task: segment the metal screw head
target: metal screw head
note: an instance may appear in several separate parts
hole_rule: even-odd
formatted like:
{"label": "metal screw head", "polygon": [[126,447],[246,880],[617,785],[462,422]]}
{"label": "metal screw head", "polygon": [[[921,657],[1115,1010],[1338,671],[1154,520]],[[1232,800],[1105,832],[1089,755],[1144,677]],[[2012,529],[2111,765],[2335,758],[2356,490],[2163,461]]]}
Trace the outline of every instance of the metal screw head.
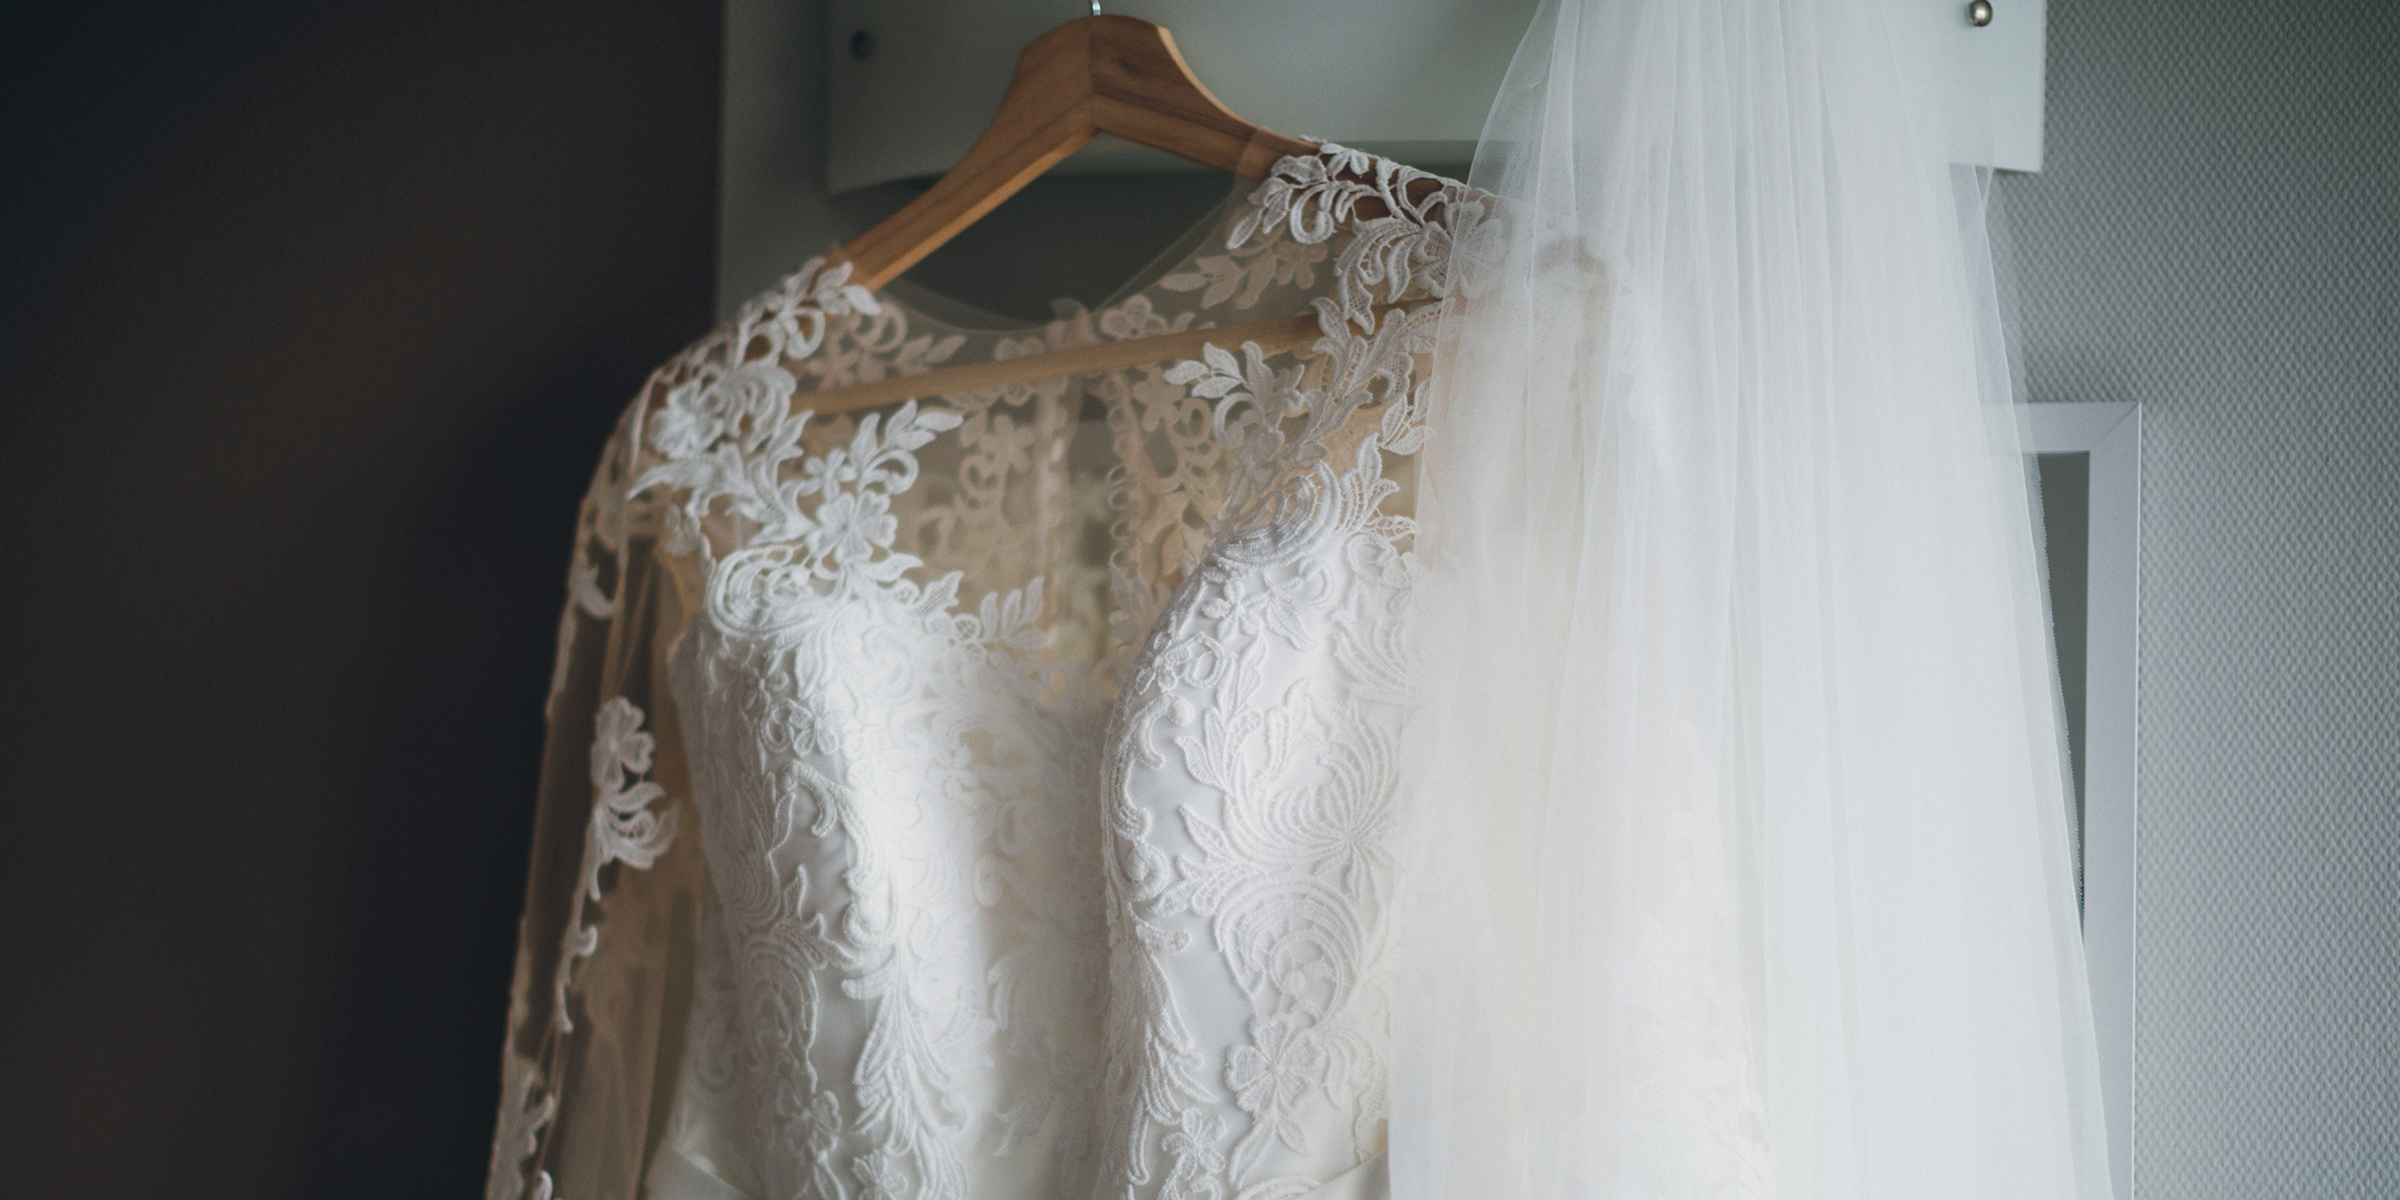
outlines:
{"label": "metal screw head", "polygon": [[1979,28],[1988,26],[1993,18],[1993,10],[1989,0],[1972,0],[1967,9],[1967,19],[1972,26]]}
{"label": "metal screw head", "polygon": [[851,35],[848,45],[849,53],[853,58],[862,60],[870,58],[875,48],[875,40],[872,34],[865,30],[858,30]]}

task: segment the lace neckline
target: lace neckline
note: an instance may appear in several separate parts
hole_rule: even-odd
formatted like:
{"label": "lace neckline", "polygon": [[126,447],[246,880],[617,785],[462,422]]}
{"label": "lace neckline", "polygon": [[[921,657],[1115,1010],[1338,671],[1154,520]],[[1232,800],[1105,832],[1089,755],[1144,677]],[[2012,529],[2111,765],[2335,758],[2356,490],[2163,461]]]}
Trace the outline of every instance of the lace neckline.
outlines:
{"label": "lace neckline", "polygon": [[[924,572],[926,547],[901,544],[894,501],[919,480],[918,452],[952,429],[1004,476],[1037,409],[1055,423],[1068,380],[1014,385],[821,421],[808,409],[804,393],[928,371],[955,360],[1002,359],[1315,310],[1320,335],[1304,364],[1283,368],[1255,345],[1207,347],[1205,356],[1113,382],[1120,500],[1137,488],[1141,531],[1132,561],[1111,563],[1129,589],[1161,598],[1211,544],[1295,512],[1314,466],[1335,452],[1412,454],[1421,440],[1425,387],[1412,359],[1428,351],[1439,307],[1486,258],[1495,240],[1486,197],[1460,183],[1329,143],[1312,156],[1283,158],[1245,198],[1216,210],[1203,230],[1222,231],[1222,254],[1194,246],[1108,308],[1067,310],[1047,323],[1010,330],[964,330],[850,282],[850,264],[812,260],[657,371],[636,406],[623,448],[624,499],[663,486],[672,490],[665,550],[676,558],[697,550],[713,616],[725,621],[728,554],[766,571],[738,626],[787,618],[805,594],[909,591],[906,602],[946,608],[962,581]],[[1004,524],[996,491],[979,520]],[[1155,598],[1125,605],[1135,619],[1155,611]],[[1349,420],[1364,409],[1381,414],[1368,430]]]}
{"label": "lace neckline", "polygon": [[[1489,196],[1454,180],[1334,143],[1322,143],[1316,156],[1283,158],[1246,196],[1238,188],[1163,250],[1097,308],[1073,307],[1096,318],[1147,302],[1154,307],[1161,291],[1206,290],[1201,307],[1215,309],[1229,299],[1245,309],[1272,268],[1248,263],[1245,274],[1198,278],[1175,270],[1233,213],[1228,248],[1260,242],[1319,247],[1343,229],[1354,229],[1360,238],[1333,268],[1343,316],[1369,326],[1370,292],[1396,303],[1414,282],[1435,298],[1450,295],[1454,276],[1487,258],[1492,241],[1480,234],[1490,216]],[[767,337],[784,358],[805,360],[819,349],[832,322],[849,317],[874,318],[895,301],[919,322],[972,338],[1021,339],[1041,333],[1056,322],[1021,322],[980,310],[917,285],[877,293],[849,283],[850,266],[819,256],[746,302],[737,314],[656,371],[643,397],[655,404],[683,376],[734,345],[747,352],[754,338]],[[951,308],[993,317],[990,325],[969,324],[915,308],[910,292],[934,299],[931,309]],[[1355,214],[1360,202],[1381,203],[1386,215],[1362,218]]]}

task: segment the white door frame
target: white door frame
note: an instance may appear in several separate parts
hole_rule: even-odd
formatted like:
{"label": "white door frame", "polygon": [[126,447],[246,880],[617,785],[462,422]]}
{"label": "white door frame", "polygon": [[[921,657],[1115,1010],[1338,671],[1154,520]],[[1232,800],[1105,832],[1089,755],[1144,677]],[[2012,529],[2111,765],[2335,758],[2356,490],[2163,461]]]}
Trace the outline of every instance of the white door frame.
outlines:
{"label": "white door frame", "polygon": [[2030,453],[2085,453],[2089,455],[2083,813],[2083,932],[2093,1008],[2114,1192],[2126,1200],[2131,1197],[2138,780],[2138,663],[2140,406],[2128,403],[2025,404],[2025,449]]}

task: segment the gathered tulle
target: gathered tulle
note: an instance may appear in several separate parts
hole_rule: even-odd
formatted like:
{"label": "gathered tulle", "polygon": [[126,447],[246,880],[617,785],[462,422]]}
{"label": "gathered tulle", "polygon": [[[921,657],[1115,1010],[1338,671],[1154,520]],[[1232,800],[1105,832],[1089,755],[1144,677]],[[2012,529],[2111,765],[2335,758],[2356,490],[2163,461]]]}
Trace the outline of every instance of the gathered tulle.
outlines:
{"label": "gathered tulle", "polygon": [[1404,740],[1391,1096],[1393,1195],[1399,1200],[1478,1197],[2105,1197],[2109,1189],[2073,883],[2054,674],[1978,176],[1942,161],[1893,0],[1550,0],[1520,50],[1486,130],[1471,183],[1493,195],[1505,253],[1446,317],[1417,499],[1419,574],[1409,620],[1421,688]]}

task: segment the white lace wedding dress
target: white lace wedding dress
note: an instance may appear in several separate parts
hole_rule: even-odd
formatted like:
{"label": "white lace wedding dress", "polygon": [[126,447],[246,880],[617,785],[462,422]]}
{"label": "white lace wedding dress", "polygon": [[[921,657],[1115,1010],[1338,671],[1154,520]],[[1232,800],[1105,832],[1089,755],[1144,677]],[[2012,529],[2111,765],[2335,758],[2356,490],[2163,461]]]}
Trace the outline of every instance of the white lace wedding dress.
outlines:
{"label": "white lace wedding dress", "polygon": [[[550,708],[552,731],[507,1047],[489,1196],[984,1200],[1097,1196],[1331,1200],[1380,1195],[1390,1000],[1386,954],[1398,706],[1409,685],[1398,629],[1411,574],[1411,493],[1435,311],[1475,252],[1484,201],[1462,186],[1329,144],[1222,207],[1150,282],[1106,306],[1017,331],[972,330],[813,262],[660,370],[624,416],[582,512]],[[861,380],[1314,310],[1322,338],[1292,352],[1214,345],[1202,356],[814,419],[806,393]]]}

